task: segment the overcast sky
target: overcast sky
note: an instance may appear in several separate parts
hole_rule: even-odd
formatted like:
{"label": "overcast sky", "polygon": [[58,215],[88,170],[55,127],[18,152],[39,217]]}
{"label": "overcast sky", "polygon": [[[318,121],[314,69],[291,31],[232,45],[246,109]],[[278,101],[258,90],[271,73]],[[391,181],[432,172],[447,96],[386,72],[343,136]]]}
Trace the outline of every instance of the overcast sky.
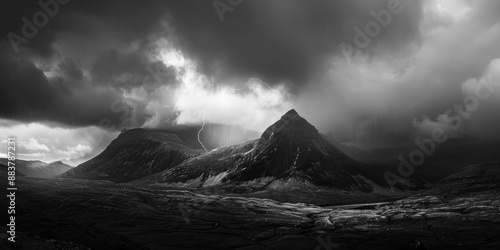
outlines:
{"label": "overcast sky", "polygon": [[[500,48],[500,1],[492,0],[473,1],[457,0],[414,1],[356,0],[296,0],[196,1],[192,0],[148,1],[56,1],[42,0],[48,7],[41,6],[35,1],[1,1],[0,13],[2,38],[0,42],[0,134],[2,157],[8,136],[17,136],[21,158],[51,161],[62,159],[75,165],[100,151],[125,127],[161,128],[181,124],[217,123],[234,125],[261,132],[290,108],[294,108],[322,132],[330,132],[340,141],[359,145],[382,146],[410,143],[415,136],[428,136],[435,127],[443,128],[450,137],[488,139],[500,137]],[[483,98],[464,121],[455,127],[452,117],[467,109],[453,106],[470,100],[479,87]]]}

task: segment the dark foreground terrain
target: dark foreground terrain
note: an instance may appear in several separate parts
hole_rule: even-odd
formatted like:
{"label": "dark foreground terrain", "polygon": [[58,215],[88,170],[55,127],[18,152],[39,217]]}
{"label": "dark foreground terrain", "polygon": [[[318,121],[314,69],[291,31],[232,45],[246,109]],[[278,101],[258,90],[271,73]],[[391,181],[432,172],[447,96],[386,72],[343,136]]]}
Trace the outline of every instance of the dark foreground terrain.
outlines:
{"label": "dark foreground terrain", "polygon": [[[205,195],[192,190],[168,190],[157,186],[140,186],[128,184],[118,184],[110,182],[73,179],[38,179],[20,176],[17,185],[19,190],[17,196],[17,236],[15,245],[8,242],[5,233],[1,233],[1,249],[500,249],[500,169],[497,163],[467,167],[464,171],[447,178],[427,192],[396,201],[365,204],[321,207],[315,205],[282,203],[267,199],[217,195]],[[2,232],[8,231],[4,225]]]}

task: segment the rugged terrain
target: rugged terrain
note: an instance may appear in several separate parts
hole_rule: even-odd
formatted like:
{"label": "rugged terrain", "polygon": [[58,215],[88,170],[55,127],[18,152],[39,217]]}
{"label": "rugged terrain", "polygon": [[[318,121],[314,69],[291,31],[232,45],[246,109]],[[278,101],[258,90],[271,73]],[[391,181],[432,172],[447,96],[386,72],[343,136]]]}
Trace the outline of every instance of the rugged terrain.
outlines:
{"label": "rugged terrain", "polygon": [[[236,195],[207,195],[191,191],[158,189],[105,181],[70,179],[37,179],[26,177],[18,177],[18,231],[20,236],[17,244],[25,249],[36,249],[40,246],[58,246],[63,249],[286,249],[498,249],[500,229],[500,170],[498,162],[470,167],[446,179],[427,192],[392,202],[325,207],[296,203],[282,203],[267,199],[240,197]],[[19,249],[10,245],[2,234],[1,243],[4,249]]]}

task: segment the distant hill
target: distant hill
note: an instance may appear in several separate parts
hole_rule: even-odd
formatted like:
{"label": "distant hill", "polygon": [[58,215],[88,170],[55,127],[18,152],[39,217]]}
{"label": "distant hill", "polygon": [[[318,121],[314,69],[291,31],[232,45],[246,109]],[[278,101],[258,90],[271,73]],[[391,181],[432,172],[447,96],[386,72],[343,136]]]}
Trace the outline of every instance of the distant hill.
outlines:
{"label": "distant hill", "polygon": [[[50,163],[46,163],[41,161],[27,161],[19,159],[15,161],[17,174],[21,173],[21,174],[29,177],[44,178],[48,178],[55,177],[73,168],[72,167],[59,161]],[[9,160],[0,157],[0,164],[6,166],[7,166]]]}

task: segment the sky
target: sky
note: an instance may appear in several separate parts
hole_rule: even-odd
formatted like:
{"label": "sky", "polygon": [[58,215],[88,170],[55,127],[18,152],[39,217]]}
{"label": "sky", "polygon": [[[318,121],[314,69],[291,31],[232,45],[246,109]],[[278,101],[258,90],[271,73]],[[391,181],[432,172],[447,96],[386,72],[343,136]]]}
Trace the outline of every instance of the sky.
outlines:
{"label": "sky", "polygon": [[192,0],[146,1],[128,0],[90,1],[64,0],[20,1],[9,0],[0,2],[0,93],[0,157],[5,156],[7,138],[17,137],[19,157],[49,162],[59,160],[75,165],[98,154],[125,128],[164,128],[180,125],[199,125],[204,122],[237,126],[260,133],[292,107],[323,133],[331,133],[337,140],[367,148],[392,146],[410,143],[415,137],[430,137],[434,128],[442,128],[450,138],[494,139],[500,137],[500,48],[500,1],[492,0],[475,1],[455,0],[355,0],[232,0],[198,1]]}

